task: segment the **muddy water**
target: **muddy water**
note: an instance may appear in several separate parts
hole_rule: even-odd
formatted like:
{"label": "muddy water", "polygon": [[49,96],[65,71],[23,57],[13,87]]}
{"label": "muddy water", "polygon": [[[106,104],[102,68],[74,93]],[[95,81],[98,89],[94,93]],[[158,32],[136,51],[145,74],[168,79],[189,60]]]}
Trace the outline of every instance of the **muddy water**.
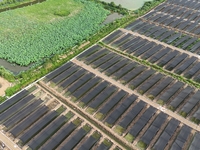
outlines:
{"label": "muddy water", "polygon": [[106,19],[103,23],[104,25],[107,24],[108,24],[114,21],[123,17],[123,15],[117,13],[113,13],[109,15],[108,15]]}
{"label": "muddy water", "polygon": [[24,71],[29,69],[29,67],[23,67],[18,65],[12,64],[5,60],[1,59],[0,60],[0,66],[2,66],[6,69],[14,73],[14,74],[18,74],[19,72]]}

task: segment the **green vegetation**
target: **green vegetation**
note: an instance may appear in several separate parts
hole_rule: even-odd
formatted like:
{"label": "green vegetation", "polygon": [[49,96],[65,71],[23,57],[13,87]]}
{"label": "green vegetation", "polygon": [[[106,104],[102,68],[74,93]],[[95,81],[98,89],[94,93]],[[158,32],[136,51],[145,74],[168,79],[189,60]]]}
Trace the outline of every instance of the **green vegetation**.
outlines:
{"label": "green vegetation", "polygon": [[129,88],[133,90],[135,89],[134,85],[129,85]]}
{"label": "green vegetation", "polygon": [[71,96],[70,100],[74,102],[76,102],[78,99],[76,97],[72,96]]}
{"label": "green vegetation", "polygon": [[92,135],[95,139],[99,139],[101,136],[101,134],[99,132],[95,131]]}
{"label": "green vegetation", "polygon": [[5,67],[0,66],[0,76],[6,79],[10,82],[14,82],[15,81],[15,77],[14,77],[13,73],[12,73],[4,68]]}
{"label": "green vegetation", "polygon": [[169,109],[172,111],[175,111],[175,108],[173,106],[169,105],[168,108]]}
{"label": "green vegetation", "polygon": [[114,129],[114,130],[117,134],[122,135],[123,131],[124,133],[124,128],[118,125],[116,125]]}
{"label": "green vegetation", "polygon": [[78,105],[80,108],[84,108],[85,107],[85,103],[81,102],[79,102]]}
{"label": "green vegetation", "polygon": [[143,142],[144,141],[139,141],[137,144],[137,146],[138,146],[140,150],[145,150],[147,146],[148,145]]}
{"label": "green vegetation", "polygon": [[58,10],[53,14],[56,15],[61,16],[62,17],[70,15],[70,11],[66,10]]}
{"label": "green vegetation", "polygon": [[35,93],[34,94],[35,97],[38,98],[42,96],[44,94],[42,90],[40,90]]}
{"label": "green vegetation", "polygon": [[113,126],[113,124],[108,124],[110,123],[105,122],[105,125],[109,127],[110,128],[114,127]]}
{"label": "green vegetation", "polygon": [[75,118],[77,119],[73,120],[73,124],[76,124],[74,125],[79,126],[82,122],[83,121],[79,118]]}
{"label": "green vegetation", "polygon": [[0,96],[0,104],[6,100],[6,97],[5,96],[3,97]]}
{"label": "green vegetation", "polygon": [[73,114],[70,110],[65,116],[68,120],[72,118],[74,116],[74,112]]}
{"label": "green vegetation", "polygon": [[104,139],[103,143],[109,147],[111,147],[113,143],[107,139]]}
{"label": "green vegetation", "polygon": [[128,142],[132,143],[135,138],[129,133],[125,136],[125,138]]}
{"label": "green vegetation", "polygon": [[64,89],[61,87],[57,87],[56,90],[57,91],[60,93],[62,93]]}
{"label": "green vegetation", "polygon": [[199,124],[200,122],[200,120],[194,117],[191,117],[191,121],[197,124]]}
{"label": "green vegetation", "polygon": [[86,112],[87,112],[92,115],[95,111],[96,110],[90,107],[89,106],[86,110]]}
{"label": "green vegetation", "polygon": [[187,117],[187,113],[183,111],[180,111],[179,113],[182,117],[186,118]]}
{"label": "green vegetation", "polygon": [[56,86],[57,85],[53,82],[50,82],[50,86],[51,88],[55,88]]}
{"label": "green vegetation", "polygon": [[91,129],[90,125],[87,124],[82,127],[86,132],[89,132]]}
{"label": "green vegetation", "polygon": [[158,100],[157,102],[158,104],[163,106],[165,103],[163,100]]}
{"label": "green vegetation", "polygon": [[99,120],[101,120],[105,117],[104,116],[102,113],[98,112],[97,112],[94,117]]}
{"label": "green vegetation", "polygon": [[2,12],[0,15],[0,34],[2,35],[0,38],[1,42],[0,47],[0,57],[12,63],[15,63],[24,66],[26,66],[32,63],[45,61],[44,58],[48,58],[55,54],[59,54],[63,53],[64,49],[73,47],[76,45],[80,45],[81,42],[88,39],[92,35],[98,31],[103,27],[101,24],[108,14],[109,12],[100,5],[90,1],[82,0],[49,0],[42,3],[35,5],[29,6],[11,11]]}
{"label": "green vegetation", "polygon": [[63,106],[61,106],[55,111],[59,112],[57,113],[60,114],[66,110],[66,107],[62,105]]}

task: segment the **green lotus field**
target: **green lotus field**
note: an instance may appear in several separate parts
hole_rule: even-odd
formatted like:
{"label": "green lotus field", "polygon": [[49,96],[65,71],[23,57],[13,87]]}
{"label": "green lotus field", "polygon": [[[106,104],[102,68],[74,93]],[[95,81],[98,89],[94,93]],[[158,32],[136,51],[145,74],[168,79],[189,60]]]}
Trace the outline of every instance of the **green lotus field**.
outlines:
{"label": "green lotus field", "polygon": [[99,31],[102,27],[101,23],[103,22],[109,13],[108,11],[98,4],[90,1],[84,0],[48,0],[38,4],[4,12],[0,13],[0,58],[6,59],[9,62],[18,64],[22,66],[26,66],[32,63],[41,61],[43,58],[48,57],[54,54],[62,53],[64,49],[72,47]]}

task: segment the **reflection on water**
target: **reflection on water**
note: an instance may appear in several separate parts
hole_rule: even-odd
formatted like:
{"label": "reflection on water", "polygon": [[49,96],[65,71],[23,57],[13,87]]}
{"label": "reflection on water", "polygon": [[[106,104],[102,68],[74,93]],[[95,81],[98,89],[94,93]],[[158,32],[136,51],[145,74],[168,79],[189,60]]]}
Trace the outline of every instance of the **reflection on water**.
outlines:
{"label": "reflection on water", "polygon": [[23,67],[18,65],[12,64],[6,61],[7,60],[0,59],[0,66],[2,66],[6,69],[14,73],[14,74],[18,74],[19,72],[24,71],[29,69],[29,67]]}
{"label": "reflection on water", "polygon": [[136,10],[142,7],[145,2],[148,1],[153,1],[151,0],[101,0],[107,2],[108,3],[113,2],[117,5],[121,4],[122,6],[122,7],[132,10]]}

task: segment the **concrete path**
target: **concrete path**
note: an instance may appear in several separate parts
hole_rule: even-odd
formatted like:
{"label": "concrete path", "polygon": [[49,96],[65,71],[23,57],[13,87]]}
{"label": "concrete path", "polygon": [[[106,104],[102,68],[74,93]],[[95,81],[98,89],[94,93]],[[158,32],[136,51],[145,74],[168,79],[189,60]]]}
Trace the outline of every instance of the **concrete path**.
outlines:
{"label": "concrete path", "polygon": [[1,130],[0,133],[0,139],[6,146],[7,147],[11,150],[21,150],[21,148],[19,148],[10,138],[9,140],[9,136],[8,138]]}

